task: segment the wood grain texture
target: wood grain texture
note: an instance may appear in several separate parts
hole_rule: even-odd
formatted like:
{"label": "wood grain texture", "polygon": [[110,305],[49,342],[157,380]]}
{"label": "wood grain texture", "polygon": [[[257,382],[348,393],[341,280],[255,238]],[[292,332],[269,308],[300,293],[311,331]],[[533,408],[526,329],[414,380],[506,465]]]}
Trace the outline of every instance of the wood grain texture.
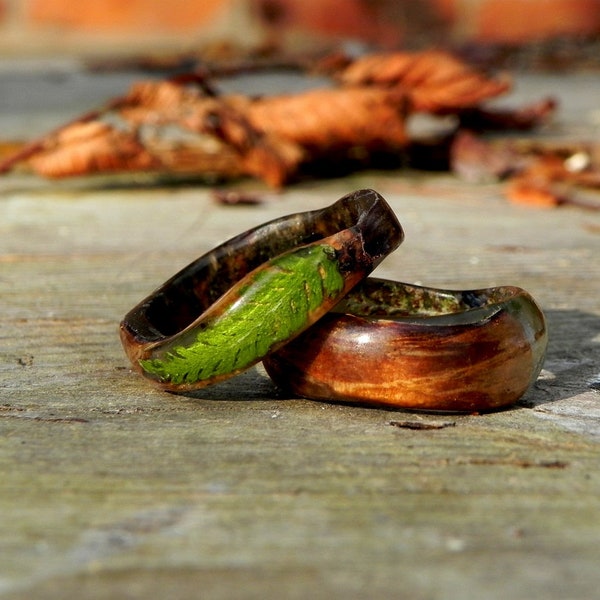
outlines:
{"label": "wood grain texture", "polygon": [[350,193],[333,204],[322,209],[287,215],[241,233],[193,261],[129,311],[121,322],[121,339],[125,350],[135,368],[163,389],[181,392],[203,387],[221,381],[250,367],[304,330],[334,307],[345,295],[403,241],[404,233],[392,210],[383,198],[372,190],[359,190]]}
{"label": "wood grain texture", "polygon": [[[428,288],[418,288],[387,280],[368,278],[351,291],[341,304],[297,338],[266,357],[263,361],[268,374],[281,387],[306,398],[421,410],[484,412],[513,405],[537,379],[542,367],[547,343],[547,331],[543,315],[529,294],[519,288],[500,288],[452,293]],[[441,306],[433,315],[431,304]],[[464,299],[472,299],[465,308]]]}
{"label": "wood grain texture", "polygon": [[[495,186],[466,186],[444,176],[425,178],[372,173],[361,177],[300,186],[259,207],[216,207],[207,189],[154,187],[43,186],[17,175],[0,182],[0,555],[0,590],[4,598],[193,598],[226,599],[242,590],[243,598],[504,598],[588,599],[598,591],[600,552],[600,422],[598,385],[600,360],[599,217],[574,210],[534,211],[506,205]],[[386,196],[405,227],[407,242],[378,269],[378,275],[452,289],[511,284],[530,290],[547,313],[550,337],[547,360],[540,380],[514,409],[488,415],[452,416],[455,426],[441,429],[406,429],[388,424],[405,418],[440,421],[436,417],[313,402],[280,395],[260,369],[189,396],[176,396],[155,390],[130,371],[118,337],[118,321],[136,301],[203,252],[245,228],[293,211],[317,208],[366,183]],[[586,93],[566,97],[566,123],[582,123],[591,80],[586,79]],[[582,80],[560,77],[563,91],[576,91]],[[548,79],[529,80],[534,98]]]}

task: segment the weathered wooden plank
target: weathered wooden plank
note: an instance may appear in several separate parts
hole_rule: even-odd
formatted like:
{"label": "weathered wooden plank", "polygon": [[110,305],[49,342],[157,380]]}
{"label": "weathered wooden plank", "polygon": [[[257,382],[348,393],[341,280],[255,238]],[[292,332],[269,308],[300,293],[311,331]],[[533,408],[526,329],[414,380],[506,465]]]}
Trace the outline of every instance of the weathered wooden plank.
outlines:
{"label": "weathered wooden plank", "polygon": [[[421,178],[372,173],[338,181],[297,186],[259,207],[225,208],[214,205],[206,188],[96,188],[87,182],[43,187],[19,176],[0,181],[0,491],[0,593],[7,598],[129,597],[210,598],[590,598],[598,591],[600,551],[600,429],[598,380],[600,369],[600,216],[575,210],[534,211],[510,206],[500,199],[498,186],[465,186],[448,177]],[[379,275],[456,288],[515,283],[531,291],[547,312],[551,336],[546,368],[539,382],[516,408],[490,415],[422,415],[310,402],[281,396],[260,369],[187,397],[159,393],[130,371],[118,341],[117,324],[126,310],[179,268],[220,241],[252,225],[286,213],[328,204],[350,189],[372,185],[389,199],[406,228],[407,242],[380,268]],[[389,424],[404,420],[454,421],[454,427],[414,430]]]}

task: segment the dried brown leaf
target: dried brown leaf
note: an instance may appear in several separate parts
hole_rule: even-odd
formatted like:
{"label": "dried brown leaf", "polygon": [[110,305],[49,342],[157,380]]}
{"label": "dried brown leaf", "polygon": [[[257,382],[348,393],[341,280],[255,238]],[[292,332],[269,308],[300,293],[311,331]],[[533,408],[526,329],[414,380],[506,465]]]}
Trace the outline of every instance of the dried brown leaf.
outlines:
{"label": "dried brown leaf", "polygon": [[[450,113],[479,118],[481,122],[521,125],[538,123],[550,111],[547,103],[519,113],[498,114],[485,112],[478,106],[483,101],[509,89],[508,80],[490,78],[445,52],[430,51],[418,53],[391,53],[371,55],[352,61],[336,61],[332,70],[339,85],[331,89],[310,90],[302,93],[256,98],[240,95],[217,96],[205,73],[198,72],[161,82],[145,81],[135,83],[124,97],[113,99],[105,109],[84,115],[74,123],[31,143],[19,153],[0,164],[1,173],[26,160],[34,170],[47,177],[62,177],[91,173],[129,171],[162,171],[202,175],[207,173],[233,177],[243,174],[260,178],[273,187],[279,187],[291,179],[307,164],[358,155],[367,156],[380,152],[395,153],[409,145],[405,125],[411,111],[426,111],[439,114]],[[507,169],[496,160],[476,167],[467,150],[463,150],[457,168],[502,173]]]}
{"label": "dried brown leaf", "polygon": [[569,158],[566,159],[558,154],[548,152],[537,156],[509,183],[506,193],[509,200],[516,203],[547,207],[552,207],[567,204],[574,205],[591,210],[600,210],[600,204],[596,202],[583,201],[578,196],[577,191],[584,187],[596,188],[600,186],[600,170],[595,165],[589,165],[581,170],[573,170],[570,166]]}
{"label": "dried brown leaf", "polygon": [[340,73],[339,78],[344,85],[370,85],[401,88],[407,92],[414,110],[439,114],[446,114],[477,106],[485,100],[503,94],[511,88],[511,82],[505,78],[492,79],[487,77],[451,55],[440,51],[427,51],[418,53],[390,53],[372,54],[356,60]]}
{"label": "dried brown leaf", "polygon": [[530,206],[540,208],[553,208],[565,203],[566,199],[551,187],[548,183],[540,181],[530,180],[524,177],[519,177],[509,182],[505,192],[508,199],[511,203]]}
{"label": "dried brown leaf", "polygon": [[357,146],[368,149],[397,148],[406,144],[407,138],[405,128],[406,106],[404,94],[399,91],[362,87],[349,89],[316,90],[294,95],[270,97],[251,102],[247,110],[247,118],[257,130],[273,133],[280,137],[304,147],[310,152],[324,154],[332,150]]}
{"label": "dried brown leaf", "polygon": [[29,159],[31,166],[40,174],[53,178],[102,172],[107,172],[155,169],[158,165],[157,161],[144,147],[135,133],[116,130],[108,125],[96,122],[73,125],[64,130],[47,144],[42,151]]}

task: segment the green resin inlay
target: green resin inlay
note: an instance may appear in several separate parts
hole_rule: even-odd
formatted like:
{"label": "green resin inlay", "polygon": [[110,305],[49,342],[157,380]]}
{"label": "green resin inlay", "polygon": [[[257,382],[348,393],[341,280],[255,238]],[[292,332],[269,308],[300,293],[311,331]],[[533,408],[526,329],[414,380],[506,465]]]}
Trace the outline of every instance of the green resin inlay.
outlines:
{"label": "green resin inlay", "polygon": [[344,288],[344,278],[340,272],[334,250],[328,245],[319,244],[302,248],[294,252],[277,257],[250,275],[251,281],[238,291],[237,295],[223,314],[207,322],[205,328],[194,330],[195,336],[190,343],[169,349],[161,356],[139,361],[142,368],[157,379],[175,384],[189,384],[214,378],[249,367],[267,354],[274,345],[288,340],[306,328],[312,321],[312,313],[320,308],[324,302],[340,295]]}

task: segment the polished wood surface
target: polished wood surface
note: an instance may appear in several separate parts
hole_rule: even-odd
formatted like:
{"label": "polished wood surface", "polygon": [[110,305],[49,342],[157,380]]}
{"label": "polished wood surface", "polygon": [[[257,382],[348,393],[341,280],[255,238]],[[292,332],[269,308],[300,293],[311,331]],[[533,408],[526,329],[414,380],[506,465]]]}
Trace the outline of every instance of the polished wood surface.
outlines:
{"label": "polished wood surface", "polygon": [[[484,304],[476,308],[457,308],[458,302],[447,309],[439,309],[435,315],[425,315],[418,301],[426,295],[429,303],[433,297],[441,297],[440,304],[453,293],[447,291],[418,288],[419,293],[404,292],[402,284],[395,284],[402,292],[397,303],[393,299],[388,311],[393,313],[400,306],[408,305],[408,316],[398,317],[330,313],[295,340],[264,360],[267,372],[279,385],[304,397],[322,400],[346,401],[414,409],[477,412],[492,410],[514,404],[537,378],[545,355],[547,335],[543,314],[533,300],[525,291],[513,287],[462,293],[473,298],[481,297]],[[373,286],[373,296],[377,297],[377,288]]]}

